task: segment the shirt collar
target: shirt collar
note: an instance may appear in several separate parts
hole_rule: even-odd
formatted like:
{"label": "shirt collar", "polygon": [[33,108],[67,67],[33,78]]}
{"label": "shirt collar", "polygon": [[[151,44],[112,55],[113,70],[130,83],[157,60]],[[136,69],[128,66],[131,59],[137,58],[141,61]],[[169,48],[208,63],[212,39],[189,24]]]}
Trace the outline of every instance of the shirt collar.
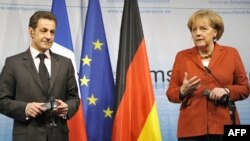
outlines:
{"label": "shirt collar", "polygon": [[[36,59],[38,55],[38,54],[42,53],[40,52],[31,46],[30,49],[31,54],[33,59]],[[49,50],[46,50],[44,53],[47,57],[49,60],[51,58]]]}

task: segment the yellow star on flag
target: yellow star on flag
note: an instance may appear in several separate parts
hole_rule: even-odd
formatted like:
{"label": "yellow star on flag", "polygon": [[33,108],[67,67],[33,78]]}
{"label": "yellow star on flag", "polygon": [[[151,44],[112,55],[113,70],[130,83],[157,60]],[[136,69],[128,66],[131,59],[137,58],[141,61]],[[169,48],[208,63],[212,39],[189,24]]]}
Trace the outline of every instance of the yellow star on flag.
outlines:
{"label": "yellow star on flag", "polygon": [[87,98],[89,102],[89,105],[94,104],[92,105],[96,105],[96,101],[99,99],[97,97],[96,99],[92,93],[91,97],[89,97]]}
{"label": "yellow star on flag", "polygon": [[83,59],[82,57],[83,65],[87,65],[90,66],[90,62],[93,60],[87,57],[89,56],[87,54]]}
{"label": "yellow star on flag", "polygon": [[102,43],[98,40],[95,42],[93,42],[94,48],[96,51],[97,49],[101,50],[101,48],[103,44],[104,43]]}
{"label": "yellow star on flag", "polygon": [[80,79],[81,83],[81,86],[86,85],[84,86],[88,86],[88,82],[91,80],[87,79],[88,78],[84,75],[82,79]]}
{"label": "yellow star on flag", "polygon": [[105,113],[105,118],[108,117],[112,118],[112,115],[113,111],[111,110],[110,109],[109,107],[105,110],[102,111]]}

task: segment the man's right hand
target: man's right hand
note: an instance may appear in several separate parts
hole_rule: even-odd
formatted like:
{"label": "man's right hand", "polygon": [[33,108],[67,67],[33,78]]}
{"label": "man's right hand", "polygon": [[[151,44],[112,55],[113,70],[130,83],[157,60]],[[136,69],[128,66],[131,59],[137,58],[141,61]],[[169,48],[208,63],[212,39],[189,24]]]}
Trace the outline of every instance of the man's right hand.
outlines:
{"label": "man's right hand", "polygon": [[30,118],[30,117],[34,118],[41,114],[46,110],[44,106],[45,103],[41,103],[33,102],[32,103],[28,103],[26,106],[25,110],[26,118]]}

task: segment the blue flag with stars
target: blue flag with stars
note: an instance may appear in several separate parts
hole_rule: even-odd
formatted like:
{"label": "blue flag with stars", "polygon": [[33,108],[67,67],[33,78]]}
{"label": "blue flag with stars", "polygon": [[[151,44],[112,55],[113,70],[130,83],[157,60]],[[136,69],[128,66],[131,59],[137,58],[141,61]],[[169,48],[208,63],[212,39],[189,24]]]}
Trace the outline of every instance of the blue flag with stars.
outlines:
{"label": "blue flag with stars", "polygon": [[99,0],[89,0],[84,32],[81,58],[80,71],[80,89],[83,102],[84,106],[84,113],[85,117],[86,129],[88,141],[110,141],[111,139],[113,116],[114,118],[114,82],[111,64],[110,61],[109,54],[101,11]]}

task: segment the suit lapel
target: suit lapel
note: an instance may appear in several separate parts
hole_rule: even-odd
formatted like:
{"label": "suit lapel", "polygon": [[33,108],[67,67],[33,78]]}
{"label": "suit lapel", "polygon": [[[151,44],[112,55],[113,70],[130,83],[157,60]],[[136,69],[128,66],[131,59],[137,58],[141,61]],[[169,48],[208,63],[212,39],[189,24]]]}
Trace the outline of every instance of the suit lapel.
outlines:
{"label": "suit lapel", "polygon": [[51,76],[50,87],[53,88],[55,81],[56,78],[60,67],[60,60],[55,54],[50,51],[51,57]]}
{"label": "suit lapel", "polygon": [[215,47],[213,52],[212,57],[209,64],[209,68],[211,69],[216,63],[218,61],[221,54],[221,52],[223,49],[223,47],[219,46],[221,45],[215,44]]}
{"label": "suit lapel", "polygon": [[36,82],[44,92],[43,88],[42,83],[40,79],[39,75],[36,68],[32,57],[29,49],[25,52],[24,53],[23,57],[22,60],[23,58],[23,63],[27,70],[27,72],[28,70]]}
{"label": "suit lapel", "polygon": [[191,58],[194,63],[201,68],[204,69],[204,67],[201,60],[200,55],[199,55],[197,47],[193,47],[189,52]]}

